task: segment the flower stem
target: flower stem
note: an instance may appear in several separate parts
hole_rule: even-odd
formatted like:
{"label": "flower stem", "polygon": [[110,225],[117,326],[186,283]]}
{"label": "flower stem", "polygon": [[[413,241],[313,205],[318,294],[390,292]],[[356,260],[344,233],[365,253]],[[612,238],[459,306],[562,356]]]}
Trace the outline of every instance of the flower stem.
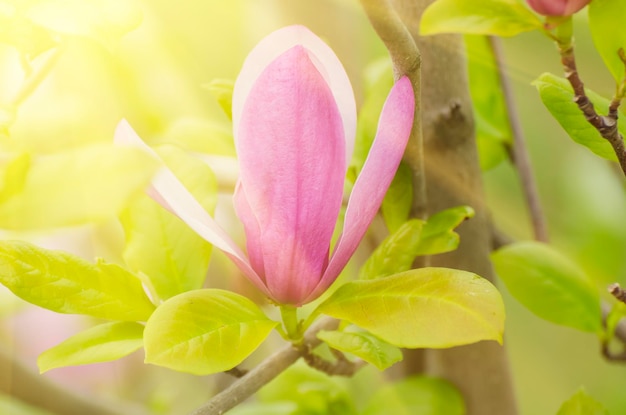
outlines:
{"label": "flower stem", "polygon": [[297,308],[293,306],[285,305],[281,305],[280,308],[283,324],[284,329],[287,335],[288,339],[295,343],[299,342],[302,338],[302,333],[300,325],[298,320],[297,313]]}

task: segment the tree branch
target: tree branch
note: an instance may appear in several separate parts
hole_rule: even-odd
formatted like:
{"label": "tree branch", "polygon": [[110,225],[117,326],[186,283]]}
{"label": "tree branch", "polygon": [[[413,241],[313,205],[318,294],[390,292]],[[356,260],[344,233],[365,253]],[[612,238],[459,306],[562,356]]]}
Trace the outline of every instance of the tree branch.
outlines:
{"label": "tree branch", "polygon": [[411,213],[413,217],[425,218],[427,202],[421,112],[421,55],[415,41],[389,0],[360,0],[363,8],[375,31],[383,42],[389,53],[392,61],[395,79],[397,79],[405,75],[411,80],[415,96],[415,107],[413,127],[405,153],[404,159],[411,169],[413,176],[413,204]]}
{"label": "tree branch", "polygon": [[9,353],[4,347],[0,347],[0,392],[13,397],[31,405],[59,415],[117,415],[121,414],[134,415],[146,415],[145,411],[139,406],[114,404],[89,397],[81,396],[74,392],[63,388],[31,370]]}
{"label": "tree branch", "polygon": [[513,145],[510,149],[510,156],[517,170],[528,207],[529,213],[531,220],[535,239],[542,242],[548,242],[549,238],[547,225],[543,212],[525,141],[524,134],[521,125],[510,81],[505,71],[504,56],[500,39],[493,36],[488,36],[492,51],[494,55],[498,74],[505,101],[508,120],[511,127],[513,141]]}
{"label": "tree branch", "polygon": [[[300,351],[289,344],[268,358],[245,375],[237,380],[227,388],[216,395],[206,404],[192,412],[191,415],[220,415],[231,409],[252,395],[265,385],[284,371],[298,360],[302,355]],[[337,327],[339,321],[329,318],[322,318],[317,322],[305,333],[304,342],[311,350],[320,344],[321,342],[316,336],[320,330],[331,330]]]}
{"label": "tree branch", "polygon": [[[574,92],[574,101],[585,116],[585,118],[612,146],[624,175],[626,175],[626,149],[622,135],[619,132],[617,127],[618,113],[618,109],[621,102],[620,88],[611,102],[609,112],[607,116],[599,115],[596,111],[593,104],[586,95],[583,83],[578,73],[573,46],[571,43],[563,43],[557,41],[562,63],[565,71],[565,75],[572,87]],[[622,49],[619,56],[625,56]]]}

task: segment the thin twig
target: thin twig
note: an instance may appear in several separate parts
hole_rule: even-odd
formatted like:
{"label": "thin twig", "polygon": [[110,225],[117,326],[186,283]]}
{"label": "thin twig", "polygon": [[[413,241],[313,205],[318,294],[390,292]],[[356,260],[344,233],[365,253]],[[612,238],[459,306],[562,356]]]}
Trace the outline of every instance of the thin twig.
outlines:
{"label": "thin twig", "polygon": [[495,60],[500,84],[505,100],[507,115],[513,137],[513,145],[510,151],[511,158],[517,170],[528,207],[534,233],[534,238],[539,241],[544,242],[548,242],[549,238],[547,224],[543,212],[525,141],[524,135],[518,113],[510,81],[505,71],[504,56],[500,39],[490,35],[488,38]]}
{"label": "thin twig", "polygon": [[[301,352],[291,345],[288,345],[283,348],[265,360],[245,375],[237,380],[227,388],[213,397],[209,402],[192,412],[190,415],[221,415],[245,400],[256,392],[263,386],[276,377],[293,364],[302,356]],[[323,318],[311,326],[304,336],[304,343],[313,348],[322,343],[316,336],[320,330],[331,330],[337,327],[339,321],[327,318]]]}
{"label": "thin twig", "polygon": [[331,376],[340,376],[351,377],[361,368],[367,364],[367,362],[360,360],[353,362],[347,359],[344,354],[332,348],[331,351],[337,360],[333,362],[326,360],[319,356],[314,354],[310,346],[306,344],[299,348],[301,354],[306,363],[311,367],[314,368]]}
{"label": "thin twig", "polygon": [[412,216],[422,219],[426,217],[427,207],[422,126],[421,117],[421,55],[413,38],[391,4],[389,0],[361,0],[362,6],[371,24],[389,52],[396,80],[405,75],[411,80],[415,96],[415,102],[414,123],[405,154],[404,159],[412,170],[413,176],[413,197]]}
{"label": "thin twig", "polygon": [[560,43],[557,42],[563,66],[565,71],[565,75],[572,87],[574,92],[574,101],[583,113],[586,119],[612,146],[624,175],[626,175],[626,149],[623,138],[617,129],[618,109],[622,98],[619,94],[619,89],[612,101],[608,115],[604,116],[598,114],[595,109],[593,104],[587,96],[584,88],[584,84],[580,78],[577,68],[576,63],[573,45]]}

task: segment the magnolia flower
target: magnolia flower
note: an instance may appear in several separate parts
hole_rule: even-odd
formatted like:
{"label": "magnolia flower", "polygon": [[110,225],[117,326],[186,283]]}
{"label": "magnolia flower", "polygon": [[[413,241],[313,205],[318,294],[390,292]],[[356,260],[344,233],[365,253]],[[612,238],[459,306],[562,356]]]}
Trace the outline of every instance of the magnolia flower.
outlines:
{"label": "magnolia flower", "polygon": [[575,13],[591,2],[591,0],[527,0],[528,3],[533,10],[540,14],[548,16],[569,16]]}
{"label": "magnolia flower", "polygon": [[[414,97],[411,82],[405,77],[399,80],[392,89],[383,108],[375,141],[349,198],[342,233],[331,256],[330,245],[342,203],[345,177],[354,146],[356,126],[356,107],[349,79],[337,57],[327,45],[305,27],[291,26],[279,30],[264,38],[247,57],[234,88],[232,109],[234,138],[240,166],[240,175],[234,197],[236,213],[243,224],[247,241],[247,257],[168,169],[162,169],[153,180],[148,194],[179,217],[205,239],[226,253],[252,282],[271,299],[279,304],[300,306],[317,298],[333,283],[356,249],[378,209],[399,164],[412,127],[414,108]],[[124,120],[116,130],[116,141],[140,146],[150,151]]]}

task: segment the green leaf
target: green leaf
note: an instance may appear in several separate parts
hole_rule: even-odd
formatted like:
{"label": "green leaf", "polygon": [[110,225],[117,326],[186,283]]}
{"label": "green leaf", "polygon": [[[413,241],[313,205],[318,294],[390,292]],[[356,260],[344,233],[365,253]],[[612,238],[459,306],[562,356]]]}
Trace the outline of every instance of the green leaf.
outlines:
{"label": "green leaf", "polygon": [[457,248],[460,240],[459,235],[453,230],[461,223],[474,215],[473,209],[466,206],[461,206],[439,212],[431,216],[427,222],[416,219],[408,220],[378,246],[362,267],[359,274],[359,279],[372,279],[384,277],[411,269],[413,263],[416,257],[422,255],[433,255],[448,252]]}
{"label": "green leaf", "polygon": [[43,0],[36,3],[29,8],[27,15],[32,21],[55,32],[67,35],[86,37],[97,41],[107,48],[113,48],[122,36],[138,27],[143,19],[142,11],[137,0]]}
{"label": "green leaf", "polygon": [[424,347],[441,348],[473,343],[482,340],[495,340],[501,343],[504,324],[504,307],[499,293],[491,283],[475,274],[464,271],[442,268],[423,268],[408,271],[381,279],[349,282],[339,287],[315,312],[326,314],[339,319],[346,320],[370,332],[385,341],[399,347],[416,348]]}
{"label": "green leaf", "polygon": [[416,253],[418,255],[433,255],[452,251],[457,248],[460,240],[459,235],[453,230],[457,227],[464,221],[473,217],[475,213],[471,207],[467,206],[459,206],[436,213],[429,217],[422,230],[420,243]]}
{"label": "green leaf", "polygon": [[543,28],[542,22],[538,17],[516,0],[437,0],[428,7],[423,13],[420,28],[420,35],[431,35],[443,33],[482,34],[487,35],[512,36],[524,32]]}
{"label": "green leaf", "polygon": [[464,415],[466,412],[463,398],[459,391],[450,383],[442,379],[423,376],[414,376],[380,389],[371,399],[363,411],[363,415]]}
{"label": "green leaf", "polygon": [[[609,160],[616,160],[615,154],[609,142],[601,136],[599,132],[590,124],[586,120],[584,115],[573,100],[574,96],[572,88],[567,80],[549,73],[545,73],[532,83],[537,87],[544,104],[572,139],[576,142],[585,146],[599,156]],[[590,90],[586,89],[587,95],[598,113],[604,114],[608,113],[609,101]],[[626,127],[623,122],[619,122],[617,127],[622,135],[626,135]]]}
{"label": "green leaf", "polygon": [[492,169],[509,157],[505,147],[512,142],[512,133],[508,118],[506,102],[502,91],[501,80],[493,50],[488,36],[466,35],[464,37],[468,58],[468,68],[470,91],[472,99],[476,124],[476,135],[482,171]]}
{"label": "green leaf", "polygon": [[232,292],[215,289],[203,289],[187,292],[171,298],[158,307],[147,323],[144,334],[146,355],[146,363],[167,367],[178,371],[201,375],[216,373],[231,369],[240,363],[260,345],[278,323],[268,319],[262,311],[250,300]]}
{"label": "green leaf", "polygon": [[156,145],[161,144],[173,144],[186,150],[201,153],[222,156],[235,157],[236,155],[232,133],[230,129],[218,123],[200,118],[185,117],[178,120],[171,125],[163,135],[163,138],[152,143]]}
{"label": "green leaf", "polygon": [[144,293],[140,280],[117,265],[100,262],[93,264],[73,255],[64,252],[47,250],[22,241],[0,241],[0,282],[21,298],[33,304],[59,313],[82,314],[105,319],[128,321],[146,321],[155,308]]}
{"label": "green leaf", "polygon": [[319,331],[317,337],[333,348],[348,353],[355,355],[363,360],[376,366],[379,370],[383,370],[402,360],[403,356],[400,349],[375,337],[369,333],[361,331],[352,332],[344,331]]}
{"label": "green leaf", "polygon": [[215,79],[207,84],[202,86],[209,91],[214,97],[217,101],[221,108],[229,119],[232,120],[232,98],[234,86],[234,81],[230,79]]}
{"label": "green leaf", "polygon": [[19,230],[43,229],[84,224],[91,222],[107,220],[120,213],[132,197],[139,196],[149,182],[158,165],[151,157],[139,149],[116,147],[109,145],[95,145],[48,156],[33,157],[28,167],[25,162],[11,171],[5,180],[17,180],[23,182],[19,187],[20,191],[10,190],[11,197],[0,202],[0,228]]}
{"label": "green leaf", "polygon": [[583,271],[571,260],[546,244],[528,241],[511,244],[495,252],[492,256],[496,271],[514,297],[537,316],[554,323],[585,331],[598,333],[602,333],[602,321],[599,294]]}
{"label": "green leaf", "polygon": [[359,279],[365,280],[385,277],[411,269],[413,263],[417,254],[421,241],[422,229],[425,223],[423,220],[413,219],[406,222],[395,232],[387,237],[375,250],[362,267],[359,273]]}
{"label": "green leaf", "polygon": [[[183,292],[201,288],[204,282],[212,250],[212,246],[180,220],[146,195],[141,196],[130,205],[121,217],[126,237],[126,245],[123,257],[131,270],[145,275],[158,297],[163,300]],[[184,151],[168,145],[159,150],[160,156],[208,212],[213,213],[216,203],[217,185],[212,172],[208,166],[199,159],[189,156]]]}
{"label": "green leaf", "polygon": [[295,403],[295,410],[289,414],[296,415],[357,415],[353,400],[349,394],[347,384],[336,377],[331,377],[302,363],[296,363],[261,389],[258,395],[259,400],[264,403]]}
{"label": "green leaf", "polygon": [[413,187],[412,172],[409,166],[402,161],[383,200],[381,207],[381,212],[384,220],[390,232],[394,232],[398,230],[403,223],[408,220],[413,201]]}
{"label": "green leaf", "polygon": [[558,415],[609,415],[609,413],[600,402],[597,401],[590,396],[582,389],[581,389],[562,405],[557,414]]}
{"label": "green leaf", "polygon": [[143,345],[143,325],[133,322],[114,322],[95,326],[68,339],[56,346],[43,352],[38,359],[38,365],[41,373],[60,367],[83,365],[95,363],[112,361],[126,356],[140,349]]}
{"label": "green leaf", "polygon": [[602,58],[613,76],[618,83],[625,79],[626,75],[624,62],[622,62],[618,54],[619,49],[622,48],[626,53],[626,31],[623,30],[626,19],[626,3],[622,0],[594,0],[589,5],[589,24],[593,40],[596,47]]}

